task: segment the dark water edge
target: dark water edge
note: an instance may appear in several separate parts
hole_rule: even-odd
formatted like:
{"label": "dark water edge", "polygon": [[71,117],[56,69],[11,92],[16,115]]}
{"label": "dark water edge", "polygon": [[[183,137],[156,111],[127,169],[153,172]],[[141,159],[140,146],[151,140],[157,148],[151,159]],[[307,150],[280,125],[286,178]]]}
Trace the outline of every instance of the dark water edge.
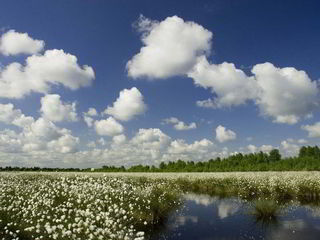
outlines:
{"label": "dark water edge", "polygon": [[253,214],[254,202],[249,202],[241,200],[237,198],[221,198],[198,194],[186,194],[183,207],[171,215],[166,223],[158,229],[154,231],[152,235],[147,238],[151,240],[222,240],[249,239],[253,240],[257,239],[276,240],[296,240],[300,239],[313,240],[320,240],[320,207],[316,206],[306,205],[302,206],[293,202],[280,207],[275,217],[264,219],[259,218]]}

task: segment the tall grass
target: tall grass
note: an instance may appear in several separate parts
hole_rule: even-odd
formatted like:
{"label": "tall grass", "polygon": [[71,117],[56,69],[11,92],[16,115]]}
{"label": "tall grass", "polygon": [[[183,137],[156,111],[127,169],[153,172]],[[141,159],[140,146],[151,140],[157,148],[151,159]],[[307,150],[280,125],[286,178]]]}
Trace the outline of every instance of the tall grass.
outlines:
{"label": "tall grass", "polygon": [[253,209],[250,213],[254,216],[257,222],[260,222],[266,224],[270,223],[274,223],[276,222],[278,217],[280,214],[280,208],[278,203],[273,200],[264,199],[262,200],[258,200],[253,202]]}

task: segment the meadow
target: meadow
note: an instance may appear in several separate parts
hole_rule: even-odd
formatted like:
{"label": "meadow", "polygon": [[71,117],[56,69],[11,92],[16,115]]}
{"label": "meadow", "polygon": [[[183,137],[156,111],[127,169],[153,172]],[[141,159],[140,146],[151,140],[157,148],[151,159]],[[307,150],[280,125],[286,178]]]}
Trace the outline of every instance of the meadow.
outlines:
{"label": "meadow", "polygon": [[11,173],[0,173],[0,239],[26,239],[74,239],[78,240],[87,239],[115,239],[138,240],[147,239],[158,226],[164,224],[169,215],[178,210],[183,204],[183,196],[188,193],[206,194],[222,198],[234,197],[255,203],[255,214],[259,217],[270,216],[277,211],[277,206],[295,203],[302,205],[318,205],[320,198],[320,172],[244,172],[222,173],[38,173],[9,172]]}

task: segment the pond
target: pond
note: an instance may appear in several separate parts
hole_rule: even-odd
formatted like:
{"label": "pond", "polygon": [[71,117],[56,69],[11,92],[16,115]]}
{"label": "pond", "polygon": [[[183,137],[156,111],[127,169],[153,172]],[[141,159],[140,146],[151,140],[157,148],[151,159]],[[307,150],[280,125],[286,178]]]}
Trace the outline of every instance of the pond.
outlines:
{"label": "pond", "polygon": [[183,207],[170,216],[164,226],[149,238],[152,240],[223,240],[244,239],[291,240],[301,239],[308,240],[320,240],[320,207],[312,206],[308,205],[302,206],[293,202],[281,207],[276,216],[266,218],[261,218],[254,214],[255,203],[241,200],[237,198],[225,198],[211,197],[207,195],[191,194],[187,194],[183,197],[185,199]]}

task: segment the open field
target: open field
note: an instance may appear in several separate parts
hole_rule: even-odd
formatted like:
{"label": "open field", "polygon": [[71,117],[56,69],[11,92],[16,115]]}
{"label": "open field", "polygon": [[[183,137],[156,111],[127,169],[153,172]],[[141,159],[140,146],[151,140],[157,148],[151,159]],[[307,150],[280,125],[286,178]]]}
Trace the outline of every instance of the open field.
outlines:
{"label": "open field", "polygon": [[183,193],[189,192],[202,193],[222,197],[234,196],[247,200],[260,200],[271,199],[280,205],[290,202],[298,202],[302,204],[318,204],[320,197],[320,172],[279,172],[211,173],[59,173],[31,173],[17,172],[15,173],[0,173],[0,239],[140,239],[145,239],[149,230],[165,221],[168,215],[177,209],[181,204]]}

